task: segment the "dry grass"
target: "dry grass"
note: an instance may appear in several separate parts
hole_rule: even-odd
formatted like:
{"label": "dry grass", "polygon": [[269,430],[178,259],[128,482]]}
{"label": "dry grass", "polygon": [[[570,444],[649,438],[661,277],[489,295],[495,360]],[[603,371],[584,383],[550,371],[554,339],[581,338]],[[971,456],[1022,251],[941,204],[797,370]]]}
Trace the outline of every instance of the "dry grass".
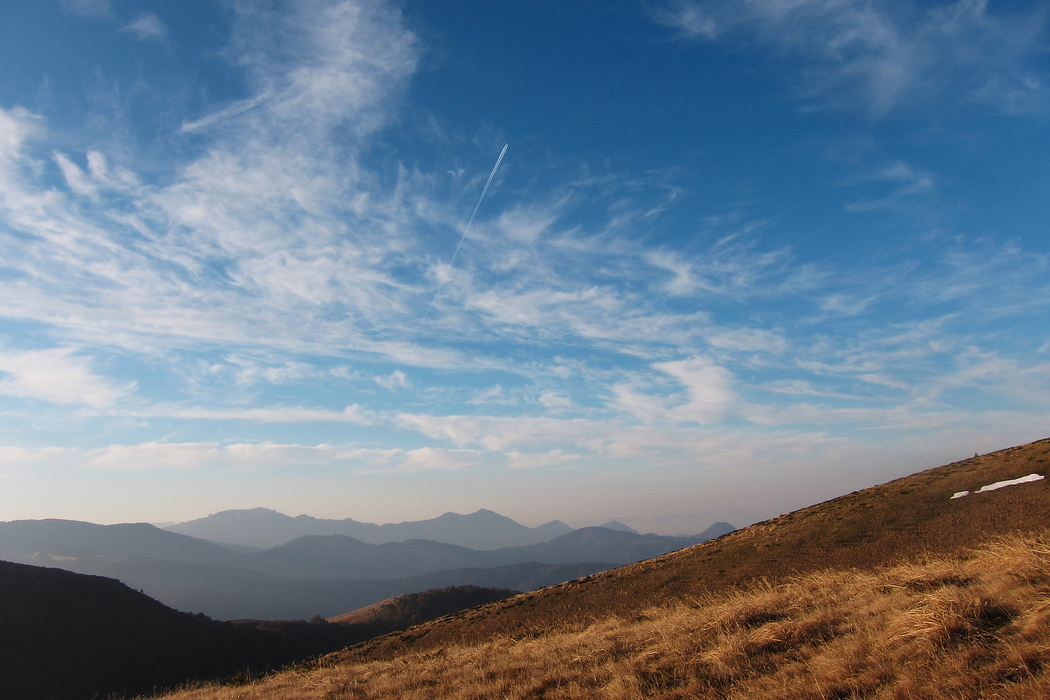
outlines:
{"label": "dry grass", "polygon": [[694,698],[1050,698],[1050,553],[1050,530],[1039,536],[1007,537],[962,558],[937,558],[864,572],[831,570],[799,576],[777,585],[766,583],[652,608],[630,617],[612,616],[590,623],[570,623],[515,639],[499,636],[475,643],[405,652],[394,659],[361,661],[351,651],[241,687],[204,686],[167,696],[173,700],[262,700],[362,698]]}

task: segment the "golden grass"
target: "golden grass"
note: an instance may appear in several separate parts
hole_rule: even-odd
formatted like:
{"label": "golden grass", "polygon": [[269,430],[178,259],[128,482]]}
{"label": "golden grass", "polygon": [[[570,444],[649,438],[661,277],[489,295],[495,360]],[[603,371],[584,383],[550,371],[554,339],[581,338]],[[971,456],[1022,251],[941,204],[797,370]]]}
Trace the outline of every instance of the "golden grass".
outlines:
{"label": "golden grass", "polygon": [[356,661],[352,650],[239,687],[203,686],[167,695],[170,700],[265,700],[363,698],[822,698],[1050,698],[1050,549],[1049,531],[1037,536],[1003,538],[962,558],[937,558],[870,571],[830,570],[800,576],[776,585],[763,581],[742,590],[716,593],[648,609],[629,617],[611,615],[594,623],[571,623],[516,639],[499,635],[475,643],[412,651],[388,660]]}

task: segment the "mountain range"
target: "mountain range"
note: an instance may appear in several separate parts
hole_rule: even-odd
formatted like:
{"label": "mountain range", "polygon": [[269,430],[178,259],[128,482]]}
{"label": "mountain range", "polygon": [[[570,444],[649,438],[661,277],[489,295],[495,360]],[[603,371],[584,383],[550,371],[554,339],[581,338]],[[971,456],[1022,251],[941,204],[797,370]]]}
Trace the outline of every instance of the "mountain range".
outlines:
{"label": "mountain range", "polygon": [[[177,609],[203,613],[219,619],[304,619],[317,615],[329,617],[397,595],[450,586],[472,585],[517,590],[531,590],[678,549],[708,539],[707,533],[692,537],[669,537],[598,528],[571,530],[546,542],[485,550],[420,539],[372,544],[343,535],[310,535],[264,550],[245,550],[243,545],[227,546],[143,524],[100,525],[64,520],[0,522],[0,559],[115,578]],[[467,516],[447,518],[463,531],[463,523],[511,521],[487,510]],[[272,511],[238,511],[267,518]],[[720,532],[732,526],[717,524],[708,532]]]}
{"label": "mountain range", "polygon": [[165,526],[168,531],[217,542],[267,550],[305,536],[343,535],[365,543],[378,544],[415,539],[421,539],[482,550],[536,544],[570,532],[572,528],[557,519],[534,528],[524,526],[509,518],[485,509],[466,515],[449,512],[433,519],[379,525],[348,519],[320,519],[305,515],[293,517],[265,508],[222,511],[196,520]]}

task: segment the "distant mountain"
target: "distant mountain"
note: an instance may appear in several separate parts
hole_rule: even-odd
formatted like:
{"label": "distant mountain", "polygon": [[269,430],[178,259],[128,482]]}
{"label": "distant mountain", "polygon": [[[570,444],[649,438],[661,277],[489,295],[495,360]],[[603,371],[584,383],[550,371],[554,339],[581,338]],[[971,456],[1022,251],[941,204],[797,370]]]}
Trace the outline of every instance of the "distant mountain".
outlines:
{"label": "distant mountain", "polygon": [[627,532],[635,534],[639,534],[638,531],[621,522],[616,520],[613,520],[598,526],[604,528],[612,530]]}
{"label": "distant mountain", "polygon": [[284,544],[300,537],[314,535],[342,535],[372,544],[422,539],[484,550],[543,542],[571,531],[568,525],[556,520],[534,528],[525,527],[511,519],[484,508],[466,516],[449,512],[435,519],[378,525],[349,519],[339,520],[314,518],[306,515],[291,517],[269,509],[256,508],[247,510],[227,510],[199,519],[169,526],[165,530],[216,542],[267,549]]}
{"label": "distant mountain", "polygon": [[735,531],[737,528],[726,522],[716,522],[696,537],[704,541],[712,540]]}
{"label": "distant mountain", "polygon": [[470,585],[526,591],[661,554],[702,541],[699,537],[687,538],[635,534],[603,528],[582,528],[538,544],[483,550],[419,539],[373,545],[343,535],[307,536],[265,551],[234,551],[225,546],[141,524],[103,526],[73,521],[43,520],[0,523],[0,559],[116,578],[178,609],[203,612],[222,619],[305,618],[334,615],[396,595],[456,585]]}
{"label": "distant mountain", "polygon": [[608,561],[620,564],[626,564],[654,557],[705,541],[702,537],[679,537],[655,535],[642,535],[630,532],[613,530],[603,527],[589,527],[575,530],[547,542],[521,547],[507,548],[490,553],[506,560],[533,561],[552,563],[568,563],[576,561]]}
{"label": "distant mountain", "polygon": [[77,558],[101,556],[124,557],[147,557],[160,560],[221,566],[236,565],[239,556],[230,550],[211,542],[162,530],[145,523],[119,524],[106,526],[77,521],[48,519],[0,522],[0,559],[19,561],[35,553],[46,553],[52,558]]}
{"label": "distant mountain", "polygon": [[331,579],[297,579],[269,575],[249,570],[142,559],[115,560],[95,557],[57,562],[66,570],[114,578],[178,610],[198,612],[222,620],[306,620],[318,615],[326,618],[369,605],[394,596],[438,588],[467,585],[525,591],[559,583],[613,568],[615,563],[544,564],[529,562],[500,567],[452,569],[398,579],[373,579],[350,581]]}
{"label": "distant mountain", "polygon": [[266,633],[213,621],[204,616],[178,612],[112,579],[0,561],[0,698],[27,700],[85,700],[102,697],[147,694],[194,680],[222,679],[249,670],[259,673],[341,648],[353,638],[337,625],[312,628],[304,625],[297,635]]}
{"label": "distant mountain", "polygon": [[494,556],[495,552],[487,552],[433,541],[416,539],[380,544],[370,544],[342,535],[302,537],[280,546],[245,556],[246,566],[269,574],[297,578],[327,578],[347,580],[358,580],[374,578],[401,578],[453,568],[490,566],[529,560],[521,559],[511,562]]}
{"label": "distant mountain", "polygon": [[297,578],[329,578],[351,580],[406,577],[449,569],[494,567],[526,562],[557,564],[596,561],[624,564],[652,557],[701,542],[702,538],[643,535],[597,527],[574,530],[544,543],[491,550],[478,550],[419,539],[375,545],[340,535],[303,537],[278,547],[245,556],[242,565],[268,574]]}

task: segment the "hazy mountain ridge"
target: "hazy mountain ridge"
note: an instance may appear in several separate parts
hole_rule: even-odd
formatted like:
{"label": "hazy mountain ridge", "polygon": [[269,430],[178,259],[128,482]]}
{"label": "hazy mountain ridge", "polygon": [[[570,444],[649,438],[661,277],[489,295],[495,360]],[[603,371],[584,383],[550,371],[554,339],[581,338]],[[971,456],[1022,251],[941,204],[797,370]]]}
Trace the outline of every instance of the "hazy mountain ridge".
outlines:
{"label": "hazy mountain ridge", "polygon": [[22,555],[44,552],[54,556],[79,558],[97,556],[132,557],[139,556],[194,564],[233,565],[240,559],[238,554],[215,543],[159,529],[149,524],[135,523],[104,525],[70,520],[47,519],[0,522],[0,558],[20,559]]}
{"label": "hazy mountain ridge", "polygon": [[348,580],[413,576],[447,569],[496,567],[526,562],[557,564],[598,561],[624,564],[645,559],[698,543],[702,538],[642,535],[596,527],[578,529],[543,543],[492,550],[479,550],[418,539],[373,545],[340,535],[304,537],[264,552],[247,555],[245,559],[250,567],[269,573],[298,578],[336,578]]}
{"label": "hazy mountain ridge", "polygon": [[169,531],[221,543],[268,549],[305,536],[341,535],[372,544],[421,539],[483,550],[540,543],[573,530],[558,519],[533,528],[523,526],[511,519],[486,509],[465,515],[448,512],[434,519],[383,524],[364,523],[349,518],[341,520],[315,518],[305,515],[293,517],[265,508],[221,511],[203,518],[164,527]]}
{"label": "hazy mountain ridge", "polygon": [[115,578],[177,609],[204,613],[220,619],[305,619],[316,615],[331,616],[397,595],[450,586],[471,585],[519,590],[531,590],[671,551],[695,543],[698,539],[633,534],[600,528],[581,528],[540,544],[492,550],[478,550],[424,540],[370,544],[344,536],[308,536],[263,552],[239,553],[210,542],[140,524],[104,526],[73,521],[46,520],[0,523],[0,559]]}
{"label": "hazy mountain ridge", "polygon": [[240,568],[221,567],[137,558],[92,557],[57,561],[40,554],[19,563],[43,567],[55,567],[76,573],[115,579],[177,610],[199,612],[220,620],[253,619],[307,620],[317,615],[327,618],[376,603],[394,596],[415,593],[431,589],[471,585],[480,587],[528,591],[607,570],[617,565],[609,562],[586,562],[567,564],[547,564],[527,562],[498,567],[453,569],[394,579],[369,579],[350,581],[334,579],[309,579],[275,576]]}

